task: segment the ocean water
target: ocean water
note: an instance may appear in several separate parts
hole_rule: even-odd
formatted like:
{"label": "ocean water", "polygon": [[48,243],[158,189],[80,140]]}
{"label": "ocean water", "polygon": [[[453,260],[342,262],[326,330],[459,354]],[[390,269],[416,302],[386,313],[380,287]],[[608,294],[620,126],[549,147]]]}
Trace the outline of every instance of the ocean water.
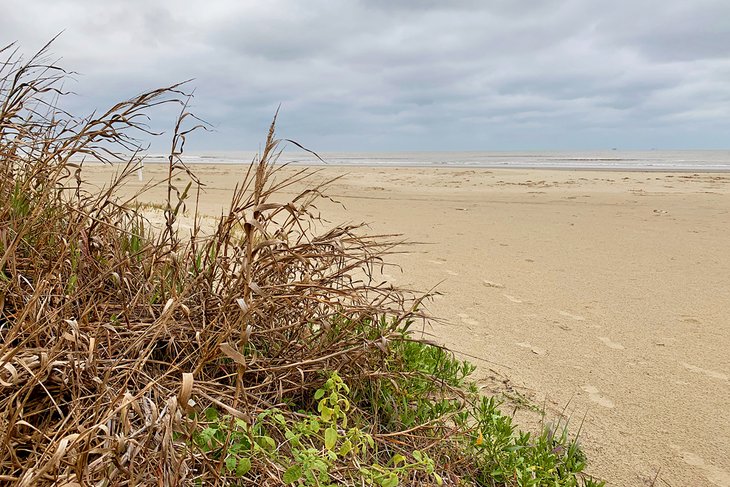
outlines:
{"label": "ocean water", "polygon": [[[312,154],[301,151],[289,151],[282,153],[278,162],[302,165],[329,165],[395,167],[431,167],[486,168],[579,169],[618,170],[730,172],[730,150],[635,151],[608,150],[604,151],[555,151],[473,152],[327,152],[319,153],[321,160]],[[189,163],[248,163],[255,157],[255,152],[204,152],[184,154],[184,160]],[[166,155],[151,155],[145,162],[166,162]]]}

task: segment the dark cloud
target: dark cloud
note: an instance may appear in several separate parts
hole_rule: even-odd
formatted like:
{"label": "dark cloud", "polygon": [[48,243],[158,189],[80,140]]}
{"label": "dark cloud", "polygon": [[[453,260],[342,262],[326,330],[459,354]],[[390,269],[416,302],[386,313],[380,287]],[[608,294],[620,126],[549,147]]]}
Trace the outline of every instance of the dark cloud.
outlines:
{"label": "dark cloud", "polygon": [[704,59],[730,59],[730,3],[724,0],[696,0],[691,2],[651,2],[639,3],[625,9],[609,9],[596,24],[607,45],[617,45],[627,49],[633,49],[652,62],[680,62]]}
{"label": "dark cloud", "polygon": [[0,21],[0,42],[18,41],[28,53],[62,30],[66,30],[53,48],[64,66],[82,73],[72,89],[80,94],[67,102],[76,109],[86,112],[147,89],[195,77],[194,111],[217,126],[214,134],[199,136],[191,145],[198,148],[255,149],[276,107],[281,103],[280,131],[321,150],[426,150],[621,147],[668,147],[727,146],[730,121],[730,4],[724,0],[666,1],[505,0],[483,1],[330,0],[249,2],[229,1],[206,2],[133,0],[115,3],[80,0],[26,2],[9,0]]}

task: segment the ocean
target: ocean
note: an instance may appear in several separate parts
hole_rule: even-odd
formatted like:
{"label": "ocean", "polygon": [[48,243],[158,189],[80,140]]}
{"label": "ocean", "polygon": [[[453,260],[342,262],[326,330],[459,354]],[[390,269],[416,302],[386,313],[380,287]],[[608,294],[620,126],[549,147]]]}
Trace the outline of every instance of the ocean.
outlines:
{"label": "ocean", "polygon": [[[300,165],[324,165],[395,167],[444,167],[467,168],[518,168],[543,169],[669,171],[730,172],[730,150],[635,151],[608,150],[604,151],[533,151],[487,152],[325,152],[319,153],[321,160],[312,154],[301,151],[286,151],[279,157],[279,162]],[[209,163],[213,164],[248,163],[254,158],[255,152],[201,152],[185,154],[183,159],[188,163]],[[166,155],[150,155],[144,160],[148,163],[166,162]]]}

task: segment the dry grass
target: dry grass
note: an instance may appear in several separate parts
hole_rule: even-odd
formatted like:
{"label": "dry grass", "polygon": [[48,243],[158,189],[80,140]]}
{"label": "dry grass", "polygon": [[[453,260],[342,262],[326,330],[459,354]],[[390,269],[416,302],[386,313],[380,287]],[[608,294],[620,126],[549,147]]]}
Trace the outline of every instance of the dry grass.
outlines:
{"label": "dry grass", "polygon": [[[178,86],[146,93],[116,105],[102,115],[78,119],[60,110],[55,103],[65,72],[43,61],[44,52],[23,63],[8,46],[0,72],[0,310],[0,479],[26,485],[92,483],[106,479],[114,485],[149,483],[175,486],[184,479],[217,479],[216,462],[186,449],[177,434],[190,430],[190,412],[214,406],[245,421],[288,398],[307,400],[326,378],[321,372],[336,370],[349,381],[358,381],[379,370],[386,344],[405,321],[414,317],[413,304],[402,292],[352,277],[369,274],[394,244],[386,239],[363,237],[355,227],[337,227],[316,234],[310,207],[322,189],[316,186],[286,203],[271,202],[273,192],[310,176],[306,169],[275,183],[277,145],[272,124],[264,149],[234,193],[228,214],[221,218],[212,234],[204,235],[196,224],[192,235],[177,231],[176,218],[190,192],[200,188],[181,158],[186,129],[185,97]],[[125,168],[108,188],[97,194],[86,193],[81,182],[80,157],[119,162],[121,152],[138,154],[132,132],[145,129],[145,111],[168,102],[183,105],[171,148],[164,228],[153,231],[133,202],[120,200],[115,193],[140,162],[137,155],[127,158]],[[191,186],[177,189],[172,182],[183,171],[191,177]],[[331,333],[333,323],[348,323]]]}

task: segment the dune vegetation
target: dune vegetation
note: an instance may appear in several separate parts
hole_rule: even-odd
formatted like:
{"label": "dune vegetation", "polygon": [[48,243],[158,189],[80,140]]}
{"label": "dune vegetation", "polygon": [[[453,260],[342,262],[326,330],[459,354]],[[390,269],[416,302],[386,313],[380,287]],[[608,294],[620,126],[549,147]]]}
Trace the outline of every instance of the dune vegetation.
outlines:
{"label": "dune vegetation", "polygon": [[[183,157],[183,144],[200,123],[186,111],[187,96],[180,85],[147,92],[90,116],[78,117],[63,110],[65,70],[47,61],[47,48],[26,61],[9,45],[0,64],[0,484],[27,486],[58,485],[376,485],[599,485],[583,473],[586,458],[562,422],[534,435],[519,431],[493,398],[481,395],[470,377],[475,367],[416,333],[427,321],[420,296],[381,283],[373,276],[399,242],[396,236],[368,235],[361,226],[325,226],[315,206],[327,190],[307,167],[282,178],[273,123],[261,152],[231,195],[230,207],[211,228],[204,228],[195,206],[204,189]],[[159,202],[164,222],[155,226],[136,199],[121,197],[120,189],[146,156],[136,139],[148,133],[146,114],[159,105],[181,106],[171,139],[166,201]],[[108,186],[92,190],[83,182],[83,162],[114,163]],[[310,188],[288,201],[279,201],[278,192],[306,179]],[[193,216],[191,228],[178,224],[183,212]]]}

